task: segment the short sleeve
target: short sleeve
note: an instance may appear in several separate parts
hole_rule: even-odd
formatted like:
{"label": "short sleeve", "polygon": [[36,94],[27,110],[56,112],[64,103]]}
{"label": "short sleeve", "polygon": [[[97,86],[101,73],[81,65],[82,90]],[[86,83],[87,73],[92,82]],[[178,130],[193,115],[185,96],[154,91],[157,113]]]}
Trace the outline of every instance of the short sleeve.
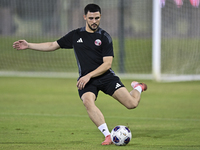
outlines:
{"label": "short sleeve", "polygon": [[73,36],[75,31],[74,30],[68,33],[64,36],[58,40],[57,41],[57,42],[61,48],[65,48],[68,49],[73,48]]}
{"label": "short sleeve", "polygon": [[102,46],[102,48],[103,52],[102,50],[103,54],[102,52],[103,57],[106,56],[113,56],[114,58],[113,46],[112,39],[110,35],[106,32],[104,32]]}

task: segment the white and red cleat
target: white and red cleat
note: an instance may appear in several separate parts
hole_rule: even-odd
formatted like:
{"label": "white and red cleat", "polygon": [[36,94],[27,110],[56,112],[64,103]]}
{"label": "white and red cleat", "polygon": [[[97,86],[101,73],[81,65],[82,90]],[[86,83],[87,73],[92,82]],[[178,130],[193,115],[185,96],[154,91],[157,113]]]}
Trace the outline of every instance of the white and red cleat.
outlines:
{"label": "white and red cleat", "polygon": [[142,92],[147,90],[147,85],[144,83],[138,83],[137,81],[133,81],[131,84],[131,85],[134,89],[138,86],[140,86],[142,88]]}
{"label": "white and red cleat", "polygon": [[105,137],[105,141],[100,144],[102,145],[111,145],[112,143],[111,136],[109,135]]}

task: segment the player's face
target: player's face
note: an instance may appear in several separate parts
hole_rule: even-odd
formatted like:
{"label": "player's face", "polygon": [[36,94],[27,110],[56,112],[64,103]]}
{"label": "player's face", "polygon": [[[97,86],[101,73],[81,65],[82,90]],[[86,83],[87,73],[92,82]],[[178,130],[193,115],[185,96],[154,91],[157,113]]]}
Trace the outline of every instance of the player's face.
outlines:
{"label": "player's face", "polygon": [[89,32],[95,32],[98,28],[100,24],[101,15],[100,12],[88,12],[87,15],[84,15],[84,19],[86,20],[86,30]]}

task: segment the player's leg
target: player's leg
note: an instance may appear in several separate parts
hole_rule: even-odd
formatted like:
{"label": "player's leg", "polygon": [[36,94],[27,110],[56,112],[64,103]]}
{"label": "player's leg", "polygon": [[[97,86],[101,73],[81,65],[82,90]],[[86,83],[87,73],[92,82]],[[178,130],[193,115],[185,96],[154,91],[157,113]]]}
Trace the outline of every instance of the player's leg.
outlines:
{"label": "player's leg", "polygon": [[117,89],[112,96],[114,98],[117,100],[127,108],[130,109],[136,108],[138,106],[140,99],[140,94],[137,90],[133,90],[129,93],[127,89],[124,87],[120,87],[122,88]]}
{"label": "player's leg", "polygon": [[103,115],[100,110],[96,107],[95,102],[96,97],[94,93],[90,92],[86,92],[88,93],[83,94],[81,98],[85,107],[90,118],[94,123],[97,127],[98,127],[106,122],[105,121],[105,120]]}
{"label": "player's leg", "polygon": [[139,83],[134,81],[134,83],[133,81],[131,85],[133,88],[133,90],[129,93],[127,89],[124,87],[122,87],[116,90],[112,96],[116,99],[127,108],[130,109],[136,108],[138,106],[141,96],[140,96],[142,91],[145,91],[147,88],[146,84],[142,83]]}
{"label": "player's leg", "polygon": [[110,133],[106,124],[105,121],[104,117],[102,113],[99,109],[95,104],[95,101],[96,97],[94,93],[90,92],[88,92],[84,93],[81,97],[81,98],[85,107],[90,118],[98,128],[104,135],[105,137],[105,141],[101,144],[104,145],[110,145],[112,142],[110,138]]}

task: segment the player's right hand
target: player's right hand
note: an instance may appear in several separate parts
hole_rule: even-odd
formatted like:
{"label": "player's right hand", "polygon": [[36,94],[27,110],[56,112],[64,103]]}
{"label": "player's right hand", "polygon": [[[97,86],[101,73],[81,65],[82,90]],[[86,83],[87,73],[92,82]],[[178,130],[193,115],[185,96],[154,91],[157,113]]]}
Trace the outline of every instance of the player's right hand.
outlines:
{"label": "player's right hand", "polygon": [[88,75],[86,75],[82,77],[77,81],[77,85],[78,89],[82,90],[82,88],[83,90],[85,86],[89,81],[91,77]]}
{"label": "player's right hand", "polygon": [[28,42],[25,40],[19,40],[13,43],[13,48],[17,49],[18,50],[23,50],[28,48]]}

